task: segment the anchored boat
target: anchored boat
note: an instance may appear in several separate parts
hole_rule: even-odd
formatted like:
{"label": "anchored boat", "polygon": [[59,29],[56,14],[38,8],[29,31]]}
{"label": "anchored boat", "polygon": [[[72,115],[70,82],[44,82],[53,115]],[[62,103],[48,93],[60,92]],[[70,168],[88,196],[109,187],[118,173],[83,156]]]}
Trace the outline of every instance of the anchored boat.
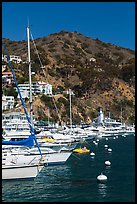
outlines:
{"label": "anchored boat", "polygon": [[79,154],[85,153],[89,153],[91,151],[85,147],[81,148],[82,147],[78,148],[77,148],[72,151],[75,153],[81,153]]}

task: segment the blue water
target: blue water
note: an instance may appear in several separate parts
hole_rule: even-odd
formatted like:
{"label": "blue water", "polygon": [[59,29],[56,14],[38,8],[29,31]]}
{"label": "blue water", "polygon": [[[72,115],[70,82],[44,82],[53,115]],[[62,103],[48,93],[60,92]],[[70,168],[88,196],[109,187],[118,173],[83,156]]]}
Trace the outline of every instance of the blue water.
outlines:
{"label": "blue water", "polygon": [[[2,181],[2,198],[3,202],[135,202],[135,136],[129,135],[126,137],[119,136],[119,138],[113,139],[113,137],[106,141],[105,138],[101,138],[97,146],[91,141],[86,142],[85,145],[92,150],[95,154],[94,159],[88,154],[80,154],[73,153],[66,163],[67,164],[45,167],[40,173],[37,178],[33,180],[13,181]],[[96,178],[102,171],[108,178],[106,183],[102,184],[97,182]],[[108,144],[111,149],[112,147],[112,152],[110,153],[104,148],[104,144]],[[111,161],[111,167],[106,167],[104,163],[107,160]]]}

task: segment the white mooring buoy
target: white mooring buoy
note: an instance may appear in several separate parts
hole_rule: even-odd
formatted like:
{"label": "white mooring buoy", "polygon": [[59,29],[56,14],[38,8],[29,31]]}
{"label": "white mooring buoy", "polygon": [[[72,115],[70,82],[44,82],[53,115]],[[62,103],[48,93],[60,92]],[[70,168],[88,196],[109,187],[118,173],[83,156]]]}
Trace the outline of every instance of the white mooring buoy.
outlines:
{"label": "white mooring buoy", "polygon": [[112,152],[112,149],[110,148],[108,148],[108,152]]}
{"label": "white mooring buoy", "polygon": [[107,176],[102,173],[98,176],[97,177],[97,181],[101,182],[105,182],[107,180]]}
{"label": "white mooring buoy", "polygon": [[106,148],[109,146],[107,144],[103,146]]}
{"label": "white mooring buoy", "polygon": [[91,152],[90,155],[93,156],[96,154],[93,152]]}
{"label": "white mooring buoy", "polygon": [[107,160],[106,162],[105,160],[105,165],[110,166],[111,164],[111,162]]}

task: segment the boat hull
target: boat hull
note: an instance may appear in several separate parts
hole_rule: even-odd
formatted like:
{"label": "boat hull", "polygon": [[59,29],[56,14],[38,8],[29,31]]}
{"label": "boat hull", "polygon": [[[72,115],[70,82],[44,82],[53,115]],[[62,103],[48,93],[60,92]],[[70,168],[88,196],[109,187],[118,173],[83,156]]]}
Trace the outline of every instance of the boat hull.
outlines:
{"label": "boat hull", "polygon": [[[41,164],[48,165],[62,164],[66,162],[72,153],[71,151],[66,151],[68,152],[58,152],[46,154],[43,154],[42,157]],[[27,155],[12,155],[6,158],[6,163],[10,163],[10,165],[12,161],[13,162],[17,165],[21,165],[24,164],[22,165],[34,164],[32,165],[39,163],[39,162],[41,158],[41,156],[36,154],[29,154]]]}
{"label": "boat hull", "polygon": [[44,159],[44,164],[51,165],[64,164],[68,159],[72,153],[73,152],[62,152],[58,153],[55,153],[47,155],[44,156],[45,160]]}
{"label": "boat hull", "polygon": [[3,166],[2,167],[2,180],[18,179],[32,179],[36,177],[42,169],[43,167],[43,165],[5,165]]}

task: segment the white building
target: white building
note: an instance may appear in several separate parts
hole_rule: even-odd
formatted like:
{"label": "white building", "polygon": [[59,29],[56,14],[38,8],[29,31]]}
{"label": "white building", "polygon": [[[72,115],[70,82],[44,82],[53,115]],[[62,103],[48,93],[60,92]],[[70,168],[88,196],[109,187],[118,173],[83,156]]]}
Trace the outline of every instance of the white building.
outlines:
{"label": "white building", "polygon": [[2,72],[2,84],[4,85],[5,84],[9,84],[13,83],[14,80],[12,76],[12,72]]}
{"label": "white building", "polygon": [[[18,84],[18,86],[20,90],[22,97],[23,98],[27,98],[25,97],[29,98],[30,94],[30,87],[29,83],[26,83],[22,84]],[[32,85],[32,94],[35,94],[36,91],[35,90],[33,84]],[[20,98],[19,94],[18,93],[18,98]],[[16,89],[17,91],[17,88]]]}
{"label": "white building", "polygon": [[[42,93],[46,95],[51,95],[52,93],[52,85],[48,84],[44,82],[35,82],[37,83],[32,83],[32,88],[31,86],[32,90],[32,94],[38,94]],[[18,84],[18,86],[20,90],[22,97],[23,98],[27,98],[25,97],[29,98],[30,94],[30,88],[29,83],[26,83],[22,84]],[[19,95],[18,93],[18,97],[19,99]]]}
{"label": "white building", "polygon": [[22,62],[22,60],[20,56],[10,55],[10,61],[11,61],[18,64]]}
{"label": "white building", "polygon": [[46,95],[52,95],[52,85],[44,82],[38,82],[38,84],[40,92]]}
{"label": "white building", "polygon": [[3,62],[7,62],[7,58],[6,55],[2,54],[2,60]]}
{"label": "white building", "polygon": [[[10,60],[11,61],[18,64],[22,62],[22,60],[20,56],[11,55],[9,56]],[[2,61],[8,62],[7,61],[7,56],[3,54],[2,55]]]}
{"label": "white building", "polygon": [[2,65],[2,71],[3,73],[6,69],[6,65]]}
{"label": "white building", "polygon": [[90,62],[93,61],[91,62],[96,62],[96,58],[92,58],[94,57],[90,58]]}
{"label": "white building", "polygon": [[7,110],[15,108],[14,107],[14,96],[7,96],[3,95],[2,98],[2,110]]}

